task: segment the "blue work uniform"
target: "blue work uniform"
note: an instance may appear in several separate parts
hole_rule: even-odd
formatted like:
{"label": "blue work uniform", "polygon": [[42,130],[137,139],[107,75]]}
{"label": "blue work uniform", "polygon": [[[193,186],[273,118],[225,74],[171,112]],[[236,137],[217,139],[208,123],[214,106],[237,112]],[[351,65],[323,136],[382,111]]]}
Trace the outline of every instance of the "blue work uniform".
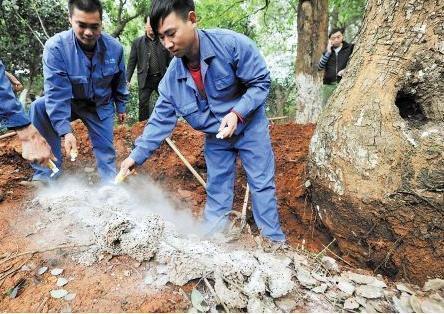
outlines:
{"label": "blue work uniform", "polygon": [[16,97],[13,91],[12,86],[9,80],[6,76],[5,72],[5,68],[3,64],[0,59],[0,124],[5,126],[8,128],[17,128],[29,125],[30,121],[24,111],[23,107]]}
{"label": "blue work uniform", "polygon": [[[174,58],[159,86],[159,97],[153,113],[142,134],[135,142],[135,147],[129,156],[139,165],[143,163],[172,131],[176,124],[178,117],[182,117],[195,129],[206,133],[205,147],[204,149],[208,175],[207,182],[207,198],[203,219],[212,226],[232,210],[236,160],[239,155],[247,175],[247,179],[251,189],[254,218],[263,235],[275,241],[282,241],[286,239],[281,229],[276,204],[274,174],[275,169],[274,156],[271,145],[265,108],[265,102],[270,88],[270,76],[264,60],[253,41],[247,37],[229,30],[216,29],[214,30],[198,30],[200,48],[201,72],[205,91],[204,96],[200,93],[189,71],[181,58]],[[222,119],[233,110],[242,117],[243,122],[239,123],[233,137],[226,139],[216,139]]]}
{"label": "blue work uniform", "polygon": [[[116,167],[115,163],[116,155],[113,143],[113,130],[115,109],[119,113],[125,112],[125,105],[129,95],[126,83],[126,74],[124,60],[123,47],[119,42],[108,34],[102,33],[97,42],[93,57],[89,59],[81,47],[72,29],[57,34],[46,42],[43,54],[44,96],[31,103],[31,121],[50,145],[53,153],[57,159],[56,165],[61,168],[62,161],[61,142],[60,138],[66,134],[72,132],[70,121],[80,118],[87,127],[95,156],[99,174],[103,182],[108,182],[116,176]],[[49,169],[33,163],[35,171],[33,179],[47,181],[51,173]]]}

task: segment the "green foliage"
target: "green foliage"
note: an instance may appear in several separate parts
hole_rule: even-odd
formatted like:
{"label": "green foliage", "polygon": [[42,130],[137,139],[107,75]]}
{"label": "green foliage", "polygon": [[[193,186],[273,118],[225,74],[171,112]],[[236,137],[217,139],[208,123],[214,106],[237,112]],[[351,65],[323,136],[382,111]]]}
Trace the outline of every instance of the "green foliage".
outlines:
{"label": "green foliage", "polygon": [[[41,56],[43,49],[42,45],[48,37],[62,30],[66,29],[68,25],[67,12],[65,9],[65,4],[59,0],[3,0],[1,5],[0,14],[0,55],[8,70],[15,73],[20,79],[25,81],[28,79],[35,80],[35,76],[41,75]],[[38,21],[40,16],[42,22]]]}
{"label": "green foliage", "polygon": [[367,0],[329,0],[329,7],[330,15],[332,19],[331,27],[347,27],[353,24],[361,22]]}

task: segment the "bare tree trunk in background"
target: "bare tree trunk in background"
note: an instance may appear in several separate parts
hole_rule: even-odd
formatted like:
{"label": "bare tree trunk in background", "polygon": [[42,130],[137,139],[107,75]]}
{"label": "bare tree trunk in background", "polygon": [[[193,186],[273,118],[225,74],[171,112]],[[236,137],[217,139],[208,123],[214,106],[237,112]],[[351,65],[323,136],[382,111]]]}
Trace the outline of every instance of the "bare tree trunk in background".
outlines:
{"label": "bare tree trunk in background", "polygon": [[296,122],[303,123],[316,122],[318,116],[322,107],[322,101],[320,95],[320,88],[322,84],[322,73],[317,70],[318,62],[327,43],[328,19],[328,0],[301,0],[298,4],[297,26],[298,30],[298,37],[296,67],[297,106],[296,115]]}
{"label": "bare tree trunk in background", "polygon": [[395,277],[402,277],[417,282],[423,282],[428,276],[443,277],[444,270],[444,104],[444,2],[436,0],[397,0],[391,1],[369,0],[362,27],[347,73],[320,116],[310,147],[310,174],[313,185],[312,193],[314,205],[323,223],[338,240],[339,247],[343,252],[379,272]]}

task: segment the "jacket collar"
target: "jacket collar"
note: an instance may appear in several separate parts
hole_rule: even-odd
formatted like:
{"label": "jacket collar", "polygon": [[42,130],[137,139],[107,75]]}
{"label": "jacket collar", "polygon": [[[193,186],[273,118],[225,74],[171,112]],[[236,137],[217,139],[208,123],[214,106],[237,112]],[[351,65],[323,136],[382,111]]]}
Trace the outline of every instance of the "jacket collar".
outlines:
{"label": "jacket collar", "polygon": [[[197,31],[199,38],[199,44],[200,58],[201,64],[203,60],[204,61],[208,64],[210,59],[211,59],[216,56],[213,47],[213,46],[208,36],[204,30],[197,30]],[[179,58],[178,62],[176,63],[177,67],[178,79],[182,79],[187,78],[188,69],[184,63],[182,58]]]}

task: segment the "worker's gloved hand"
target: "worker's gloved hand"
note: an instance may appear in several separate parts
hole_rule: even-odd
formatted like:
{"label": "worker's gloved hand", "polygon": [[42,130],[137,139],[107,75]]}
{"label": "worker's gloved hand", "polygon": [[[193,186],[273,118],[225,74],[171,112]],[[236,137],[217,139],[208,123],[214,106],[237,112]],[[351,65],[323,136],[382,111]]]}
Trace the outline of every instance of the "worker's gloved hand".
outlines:
{"label": "worker's gloved hand", "polygon": [[119,174],[118,172],[118,177],[122,178],[122,180],[126,177],[131,174],[131,170],[133,169],[135,165],[135,161],[130,157],[127,157],[121,164]]}
{"label": "worker's gloved hand", "polygon": [[238,120],[238,116],[233,112],[231,112],[224,117],[218,130],[219,133],[215,136],[218,138],[222,139],[226,138],[230,138],[234,133],[237,127]]}
{"label": "worker's gloved hand", "polygon": [[77,155],[77,150],[78,152],[77,146],[76,139],[73,133],[68,133],[64,135],[64,145],[65,151],[67,156],[70,156]]}
{"label": "worker's gloved hand", "polygon": [[32,124],[22,129],[18,129],[17,132],[18,137],[21,142],[22,146],[22,156],[27,160],[38,163],[42,165],[47,165],[50,159],[57,160],[52,153],[50,147],[47,142],[40,134],[36,128]]}

